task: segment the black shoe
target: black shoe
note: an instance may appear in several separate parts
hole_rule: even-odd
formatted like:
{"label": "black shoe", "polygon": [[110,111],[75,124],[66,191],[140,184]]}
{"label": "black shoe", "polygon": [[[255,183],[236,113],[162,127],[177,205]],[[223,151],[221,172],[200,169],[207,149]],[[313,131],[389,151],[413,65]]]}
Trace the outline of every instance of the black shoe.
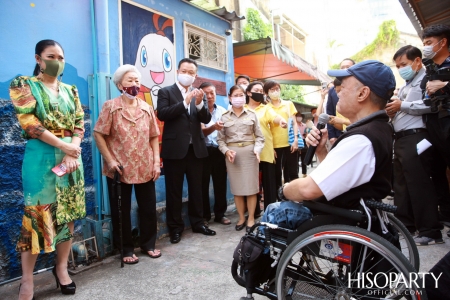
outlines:
{"label": "black shoe", "polygon": [[61,284],[58,277],[56,273],[56,266],[53,267],[52,272],[55,278],[57,287],[58,289],[60,286],[62,294],[75,294],[76,290],[76,286],[73,280],[72,281],[70,284],[65,285]]}
{"label": "black shoe", "polygon": [[202,225],[192,229],[193,232],[196,233],[201,233],[205,235],[211,236],[216,235],[216,232],[210,229],[204,225]]}
{"label": "black shoe", "polygon": [[241,230],[245,227],[246,227],[247,220],[246,220],[241,224],[236,224],[235,229],[237,230],[235,231],[239,231]]}
{"label": "black shoe", "polygon": [[174,232],[170,234],[170,242],[173,244],[179,243],[181,240],[181,233],[179,232]]}

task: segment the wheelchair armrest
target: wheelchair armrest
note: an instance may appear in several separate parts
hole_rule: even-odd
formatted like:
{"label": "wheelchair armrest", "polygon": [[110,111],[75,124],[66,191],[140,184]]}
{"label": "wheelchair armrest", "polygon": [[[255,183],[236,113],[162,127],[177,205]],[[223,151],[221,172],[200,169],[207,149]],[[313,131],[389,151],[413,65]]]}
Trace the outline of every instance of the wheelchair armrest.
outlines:
{"label": "wheelchair armrest", "polygon": [[303,201],[303,205],[311,210],[316,212],[320,212],[332,215],[340,216],[346,218],[359,222],[363,222],[366,218],[365,214],[358,212],[326,204],[315,201]]}

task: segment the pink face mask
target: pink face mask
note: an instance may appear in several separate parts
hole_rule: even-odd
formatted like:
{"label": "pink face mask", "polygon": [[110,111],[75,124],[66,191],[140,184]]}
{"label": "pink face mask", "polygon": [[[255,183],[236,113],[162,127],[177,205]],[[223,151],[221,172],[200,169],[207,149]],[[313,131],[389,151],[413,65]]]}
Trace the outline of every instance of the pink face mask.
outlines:
{"label": "pink face mask", "polygon": [[245,104],[246,100],[245,96],[241,96],[243,97],[231,97],[231,102],[232,106],[236,108],[240,108]]}

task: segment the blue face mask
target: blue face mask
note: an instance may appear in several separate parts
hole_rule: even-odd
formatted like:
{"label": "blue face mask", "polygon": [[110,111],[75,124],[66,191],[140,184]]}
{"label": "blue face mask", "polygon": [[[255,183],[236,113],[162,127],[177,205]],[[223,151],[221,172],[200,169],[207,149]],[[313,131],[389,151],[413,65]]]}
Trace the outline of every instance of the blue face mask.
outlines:
{"label": "blue face mask", "polygon": [[398,70],[400,75],[404,80],[408,81],[412,79],[413,79],[416,74],[416,71],[413,70],[411,65],[410,65],[403,67]]}

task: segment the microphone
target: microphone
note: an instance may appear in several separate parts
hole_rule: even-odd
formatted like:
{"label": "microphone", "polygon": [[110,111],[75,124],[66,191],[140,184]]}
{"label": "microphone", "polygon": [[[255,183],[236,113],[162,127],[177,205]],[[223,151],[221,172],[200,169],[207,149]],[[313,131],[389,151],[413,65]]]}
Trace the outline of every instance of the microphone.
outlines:
{"label": "microphone", "polygon": [[[310,164],[315,153],[317,147],[315,146],[309,146],[309,147],[305,156],[304,160],[302,161],[302,165],[308,165]],[[321,113],[318,119],[318,123],[316,127],[316,128],[320,130],[326,127],[326,123],[327,124],[329,120],[329,116],[325,113]],[[323,133],[320,133],[320,137],[322,134]]]}

